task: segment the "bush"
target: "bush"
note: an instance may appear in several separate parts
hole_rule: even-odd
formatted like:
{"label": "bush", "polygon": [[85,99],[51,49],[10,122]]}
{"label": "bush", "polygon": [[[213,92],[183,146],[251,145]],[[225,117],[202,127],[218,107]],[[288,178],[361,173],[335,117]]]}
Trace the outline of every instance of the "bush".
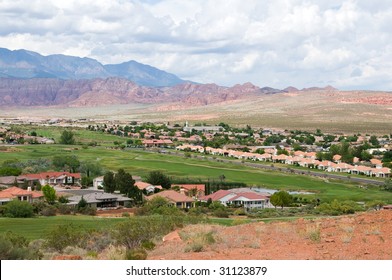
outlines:
{"label": "bush", "polygon": [[97,209],[95,207],[85,206],[87,207],[82,207],[78,209],[78,211],[80,214],[94,216],[97,214]]}
{"label": "bush", "polygon": [[123,212],[122,215],[122,217],[130,217],[130,214],[127,212]]}
{"label": "bush", "polygon": [[342,202],[335,200],[330,203],[323,203],[319,206],[316,208],[321,214],[337,216],[336,215],[348,214],[352,214],[356,212],[357,211],[362,211],[364,210],[362,206],[358,205],[356,202],[352,201],[344,201]]}
{"label": "bush", "polygon": [[29,218],[33,216],[34,214],[33,210],[33,206],[29,203],[25,201],[13,200],[12,201],[7,203],[4,207],[4,216],[12,218]]}
{"label": "bush", "polygon": [[42,258],[42,256],[38,249],[28,247],[28,243],[27,239],[21,236],[11,232],[7,232],[0,235],[0,260],[37,260]]}
{"label": "bush", "polygon": [[145,260],[147,257],[147,252],[142,248],[136,248],[138,249],[127,250],[125,254],[126,261],[127,260]]}
{"label": "bush", "polygon": [[218,209],[213,211],[213,215],[220,218],[228,218],[229,216],[229,214],[227,210],[223,209]]}
{"label": "bush", "polygon": [[164,198],[160,197],[156,197],[151,200],[147,202],[144,206],[138,209],[135,213],[135,215],[164,215],[173,216],[184,215],[181,211],[181,210],[176,207],[174,207]]}
{"label": "bush", "polygon": [[62,204],[58,205],[58,210],[60,214],[64,215],[68,215],[72,213],[74,209],[74,208],[68,205],[67,205]]}
{"label": "bush", "polygon": [[46,216],[56,216],[56,208],[53,206],[49,206],[43,209],[42,210],[40,213],[41,215]]}
{"label": "bush", "polygon": [[118,224],[113,234],[114,237],[118,245],[124,246],[129,250],[133,250],[138,248],[153,238],[164,235],[175,229],[177,227],[182,226],[183,220],[176,217],[166,216],[154,216],[150,217],[137,217]]}
{"label": "bush", "polygon": [[208,213],[208,209],[204,207],[193,207],[195,208],[190,208],[188,213],[191,215],[198,216],[204,215]]}
{"label": "bush", "polygon": [[238,215],[241,216],[246,215],[245,209],[243,208],[239,208],[234,211],[234,215]]}
{"label": "bush", "polygon": [[128,201],[124,203],[124,207],[127,208],[132,208],[133,207],[133,203],[129,201]]}
{"label": "bush", "polygon": [[66,247],[71,246],[78,246],[83,247],[83,243],[85,242],[87,237],[86,233],[78,228],[72,224],[66,225],[60,225],[48,232],[46,236],[46,241],[45,245],[49,248],[51,248],[57,251],[62,252]]}
{"label": "bush", "polygon": [[41,213],[43,209],[47,208],[50,205],[44,201],[37,201],[33,203],[32,202],[33,210],[34,214],[39,214]]}

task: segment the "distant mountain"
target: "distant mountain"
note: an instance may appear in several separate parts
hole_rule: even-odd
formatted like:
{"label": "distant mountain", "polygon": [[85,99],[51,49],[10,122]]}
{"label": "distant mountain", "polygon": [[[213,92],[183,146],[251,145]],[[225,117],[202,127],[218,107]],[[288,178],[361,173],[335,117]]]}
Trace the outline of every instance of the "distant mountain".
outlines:
{"label": "distant mountain", "polygon": [[118,77],[130,80],[140,85],[149,86],[171,86],[186,82],[175,75],[163,71],[151,66],[142,64],[135,61],[131,61],[118,64],[112,64],[104,65],[94,59],[62,55],[54,55],[44,56],[35,52],[24,50],[18,50],[12,51],[4,48],[0,48],[0,77],[9,78],[41,78],[74,79],[72,80]]}
{"label": "distant mountain", "polygon": [[130,61],[119,64],[112,64],[104,65],[104,68],[113,76],[125,78],[134,82],[140,85],[151,86],[172,86],[178,84],[184,83],[185,81],[180,79],[176,75],[168,73],[148,65],[142,64],[135,61]]}
{"label": "distant mountain", "polygon": [[0,106],[48,106],[57,105],[83,107],[96,106],[114,104],[139,103],[157,103],[155,104],[176,102],[189,106],[206,105],[228,101],[235,101],[256,98],[271,93],[276,93],[277,90],[265,88],[262,89],[250,83],[228,87],[219,86],[215,84],[202,84],[184,83],[169,87],[153,87],[141,86],[124,78],[111,77],[103,79],[66,80],[54,78],[34,78],[30,79],[0,78]]}

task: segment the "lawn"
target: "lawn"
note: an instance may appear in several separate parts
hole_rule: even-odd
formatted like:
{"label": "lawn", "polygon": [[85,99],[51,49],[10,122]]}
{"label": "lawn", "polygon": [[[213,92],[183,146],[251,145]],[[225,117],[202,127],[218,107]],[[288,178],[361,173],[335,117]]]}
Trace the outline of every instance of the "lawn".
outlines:
{"label": "lawn", "polygon": [[189,179],[196,181],[220,181],[219,177],[223,174],[227,182],[238,182],[245,183],[249,186],[255,186],[282,190],[303,191],[310,191],[316,194],[306,196],[310,198],[318,198],[324,201],[330,201],[334,199],[346,200],[365,201],[380,199],[388,203],[392,203],[392,192],[383,191],[378,187],[360,188],[354,183],[316,178],[305,175],[297,175],[253,168],[242,165],[190,158],[186,158],[173,155],[152,153],[140,150],[117,150],[102,146],[83,148],[78,145],[73,146],[59,145],[23,145],[14,147],[15,152],[2,152],[0,159],[0,164],[8,159],[26,160],[40,158],[50,158],[56,155],[75,155],[82,161],[99,162],[104,168],[115,171],[122,167],[133,175],[145,176],[150,170],[161,170],[170,176],[178,178]]}
{"label": "lawn", "polygon": [[72,224],[86,230],[92,230],[107,229],[111,228],[118,223],[125,220],[127,218],[105,218],[86,216],[54,216],[52,217],[22,218],[0,218],[0,233],[8,231],[21,235],[30,240],[40,239],[45,237],[46,233],[55,228],[61,225],[65,225]]}

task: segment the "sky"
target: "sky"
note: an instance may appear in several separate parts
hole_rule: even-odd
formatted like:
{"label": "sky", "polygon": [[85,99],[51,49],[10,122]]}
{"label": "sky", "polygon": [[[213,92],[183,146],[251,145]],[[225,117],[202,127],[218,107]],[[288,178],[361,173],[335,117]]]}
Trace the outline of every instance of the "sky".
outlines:
{"label": "sky", "polygon": [[174,74],[184,79],[202,83],[214,83],[227,86],[249,82],[262,87],[268,86],[280,89],[290,86],[301,88],[330,85],[342,89],[392,90],[392,6],[390,0],[318,0],[186,0],[149,0],[145,1],[127,0],[68,0],[54,1],[32,0],[0,0],[0,47],[11,49],[25,49],[35,51],[44,55],[61,54],[94,58],[104,64],[120,63],[131,60],[150,65]]}

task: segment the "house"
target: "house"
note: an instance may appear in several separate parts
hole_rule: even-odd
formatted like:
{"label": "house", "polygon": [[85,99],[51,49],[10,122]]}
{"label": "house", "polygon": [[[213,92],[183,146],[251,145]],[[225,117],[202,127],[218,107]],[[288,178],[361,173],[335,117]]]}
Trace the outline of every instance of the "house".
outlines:
{"label": "house", "polygon": [[354,166],[344,163],[339,163],[335,165],[334,170],[336,172],[350,172],[350,171],[353,167]]}
{"label": "house", "polygon": [[136,181],[134,185],[140,189],[138,190],[144,190],[148,193],[146,194],[153,193],[154,193],[156,189],[161,190],[162,190],[162,186],[158,185],[153,185],[149,183],[140,181],[137,182]]}
{"label": "house", "polygon": [[243,207],[248,210],[257,208],[260,209],[264,208],[271,207],[270,200],[269,201],[270,194],[262,194],[254,191],[250,189],[242,188],[237,189],[225,190],[219,190],[216,192],[206,196],[199,198],[199,201],[206,202],[209,200],[214,201],[218,201],[222,203],[222,204],[226,206],[230,205],[239,206]]}
{"label": "house", "polygon": [[17,199],[21,201],[26,201],[30,203],[32,203],[36,201],[38,201],[44,198],[44,196],[42,192],[32,191],[30,187],[26,190],[16,187],[12,187],[1,191],[0,192],[0,205],[4,204],[15,199]]}
{"label": "house", "polygon": [[353,174],[358,174],[358,175],[360,174],[369,176],[371,175],[372,169],[370,167],[362,166],[355,165],[355,166],[350,169],[350,173]]}
{"label": "house", "polygon": [[220,204],[227,205],[230,203],[230,199],[236,196],[236,194],[230,191],[226,190],[219,190],[215,192],[206,196],[201,197],[200,196],[198,200],[202,202],[209,202],[207,201],[211,199],[211,201],[218,201],[222,203]]}
{"label": "house", "polygon": [[195,200],[183,194],[177,192],[173,190],[167,190],[152,195],[145,198],[148,200],[150,200],[156,197],[160,197],[164,198],[169,201],[169,203],[178,208],[184,209],[188,209],[194,207],[195,205]]}
{"label": "house", "polygon": [[39,180],[40,184],[43,185],[47,185],[47,184],[52,186],[59,185],[80,185],[81,181],[81,174],[79,173],[61,172],[42,172],[44,173],[32,174],[26,174],[22,176],[19,176],[18,179],[32,180],[36,179]]}
{"label": "house", "polygon": [[288,156],[283,154],[275,156],[272,156],[272,161],[274,162],[278,162],[283,163],[287,160]]}
{"label": "house", "polygon": [[160,140],[156,139],[146,140],[148,139],[144,140],[143,139],[142,144],[146,147],[164,147],[173,145],[173,142],[170,140]]}
{"label": "house", "polygon": [[205,185],[203,184],[175,184],[172,186],[176,186],[180,187],[180,193],[181,193],[189,197],[193,197],[197,198],[203,196],[205,196]]}
{"label": "house", "polygon": [[66,204],[76,206],[82,198],[86,201],[89,206],[97,208],[116,208],[124,206],[126,202],[131,202],[132,200],[131,198],[125,197],[121,195],[117,194],[106,193],[102,191],[96,191],[92,192],[87,192],[89,193],[84,192],[83,194],[67,197],[69,202]]}
{"label": "house", "polygon": [[4,176],[0,177],[0,187],[4,187],[6,188],[17,185],[18,181],[16,176]]}
{"label": "house", "polygon": [[372,168],[371,171],[371,175],[377,177],[386,178],[391,176],[391,169],[389,168],[385,168],[386,167],[382,168]]}
{"label": "house", "polygon": [[256,158],[257,160],[262,161],[267,161],[271,159],[272,157],[272,155],[268,153],[263,153],[265,154],[257,155]]}
{"label": "house", "polygon": [[341,163],[341,160],[342,156],[337,154],[333,156],[333,161],[336,163]]}
{"label": "house", "polygon": [[237,195],[236,196],[229,199],[230,204],[243,207],[247,210],[254,209],[262,209],[268,207],[270,207],[270,203],[269,198],[270,197],[262,195],[255,192],[244,192],[242,193],[237,193]]}
{"label": "house", "polygon": [[188,122],[186,122],[186,126],[184,128],[183,126],[183,131],[186,132],[190,132],[193,130],[199,132],[219,132],[224,131],[224,128],[220,126],[188,126]]}
{"label": "house", "polygon": [[374,158],[370,160],[371,163],[373,167],[378,168],[382,168],[382,161],[378,159],[374,159]]}

